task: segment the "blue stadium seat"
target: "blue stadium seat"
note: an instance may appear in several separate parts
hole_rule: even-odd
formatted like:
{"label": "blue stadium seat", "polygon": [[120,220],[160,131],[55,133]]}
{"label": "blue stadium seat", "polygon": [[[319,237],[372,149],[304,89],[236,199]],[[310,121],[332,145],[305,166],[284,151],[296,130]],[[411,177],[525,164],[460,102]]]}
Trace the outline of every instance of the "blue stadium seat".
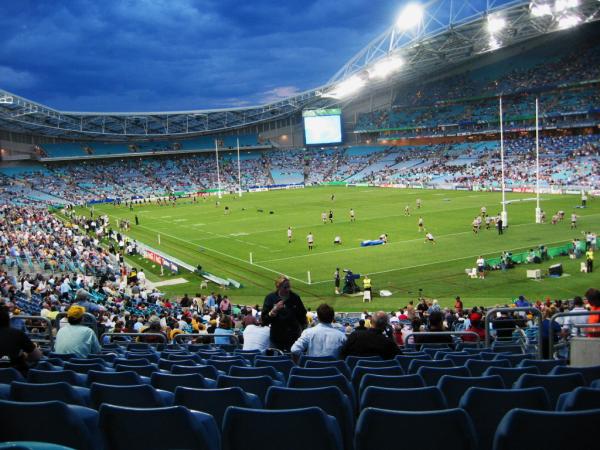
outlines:
{"label": "blue stadium seat", "polygon": [[95,382],[104,384],[125,385],[143,384],[142,378],[137,373],[132,371],[120,372],[88,371],[86,382],[88,386]]}
{"label": "blue stadium seat", "polygon": [[352,373],[351,381],[355,392],[359,391],[360,384],[362,377],[366,374],[386,375],[397,376],[406,374],[400,366],[384,367],[365,367],[356,365]]}
{"label": "blue stadium seat", "polygon": [[357,406],[355,392],[350,382],[342,375],[338,373],[338,375],[318,377],[310,377],[294,375],[291,375],[288,381],[287,387],[294,388],[315,388],[331,386],[337,386],[349,398],[354,410]]}
{"label": "blue stadium seat", "polygon": [[14,381],[10,386],[10,400],[25,402],[41,402],[57,400],[68,404],[88,407],[90,403],[89,389],[77,386],[73,386],[66,382],[46,383],[30,383]]}
{"label": "blue stadium seat", "polygon": [[85,386],[87,377],[85,374],[78,374],[71,370],[59,370],[45,371],[33,369],[29,369],[27,377],[27,381],[31,383],[50,383],[63,381],[72,385]]}
{"label": "blue stadium seat", "polygon": [[265,359],[265,357],[257,356],[254,361],[254,367],[272,367],[279,372],[283,373],[286,380],[289,378],[290,372],[293,367],[296,367],[296,365],[289,357],[285,357],[281,359]]}
{"label": "blue stadium seat", "polygon": [[518,354],[505,354],[501,353],[496,355],[495,359],[504,359],[508,360],[511,364],[512,367],[517,367],[522,360],[526,359],[535,359],[535,355],[531,354],[532,353]]}
{"label": "blue stadium seat", "polygon": [[326,413],[336,418],[340,427],[343,439],[345,449],[352,449],[353,445],[354,425],[354,417],[352,413],[352,406],[348,397],[337,387],[332,386],[330,387],[308,389],[299,389],[279,387],[272,387],[268,390],[265,403],[265,409],[293,409],[311,407],[319,407]]}
{"label": "blue stadium seat", "polygon": [[417,375],[421,376],[425,382],[426,386],[436,386],[438,382],[444,375],[448,375],[460,377],[470,377],[471,375],[470,370],[463,366],[457,367],[433,367],[423,366],[417,371]]}
{"label": "blue stadium seat", "polygon": [[308,368],[304,367],[296,366],[291,369],[289,376],[297,376],[318,377],[325,376],[342,375],[337,367],[332,367]]}
{"label": "blue stadium seat", "polygon": [[159,371],[158,367],[154,364],[140,365],[136,365],[132,366],[128,365],[117,364],[115,367],[116,372],[132,371],[136,373],[141,376],[150,377],[153,373]]}
{"label": "blue stadium seat", "polygon": [[551,408],[554,409],[557,403],[560,394],[571,391],[580,386],[585,386],[585,380],[581,374],[577,373],[570,373],[572,374],[558,375],[546,375],[524,374],[514,383],[514,387],[517,388],[542,387],[546,389],[549,397]]}
{"label": "blue stadium seat", "polygon": [[453,362],[455,366],[463,366],[465,365],[467,361],[474,359],[475,360],[479,360],[481,356],[477,355],[467,354],[458,354],[448,353],[444,355],[444,359],[448,359],[452,361]]}
{"label": "blue stadium seat", "polygon": [[423,424],[434,424],[435,432],[426,434],[411,432],[403,433],[401,438],[402,448],[431,448],[449,450],[477,450],[477,444],[476,433],[470,418],[462,409],[448,409],[436,411],[395,411],[373,408],[365,408],[361,413],[357,423],[355,435],[355,450],[371,450],[387,448],[390,444],[390,431],[399,429],[408,430],[422,429]]}
{"label": "blue stadium seat", "polygon": [[0,400],[0,434],[2,441],[11,441],[25,440],[51,443],[84,450],[102,450],[103,442],[98,427],[98,413],[91,409],[79,406],[69,405],[59,401],[29,403]]}
{"label": "blue stadium seat", "polygon": [[216,369],[225,373],[228,373],[231,367],[236,366],[243,365],[247,365],[241,359],[221,360],[215,360],[211,359],[206,361],[207,365],[210,365],[216,368]]}
{"label": "blue stadium seat", "polygon": [[523,347],[519,344],[509,344],[498,342],[494,342],[491,347],[492,351],[497,352],[507,352],[515,354],[523,353]]}
{"label": "blue stadium seat", "polygon": [[105,437],[109,448],[115,450],[146,450],[150,448],[158,450],[178,449],[220,450],[220,433],[213,417],[204,413],[190,410],[182,406],[178,406],[155,408],[129,408],[104,404],[100,409],[100,416],[99,425]]}
{"label": "blue stadium seat", "polygon": [[132,359],[124,358],[116,358],[113,362],[113,366],[116,367],[117,365],[136,366],[146,366],[150,364],[150,360],[146,358],[130,358]]}
{"label": "blue stadium seat", "polygon": [[99,371],[108,371],[112,370],[108,368],[103,364],[98,363],[86,364],[79,364],[68,361],[64,365],[64,370],[71,370],[77,373],[83,374],[87,374],[90,370]]}
{"label": "blue stadium seat", "polygon": [[198,364],[205,364],[205,360],[203,359],[198,355],[194,354],[191,354],[187,353],[189,354],[169,354],[167,357],[168,360],[179,361],[183,361],[192,360],[196,362]]}
{"label": "blue stadium seat", "polygon": [[[273,450],[280,450],[284,448],[288,450],[340,450],[344,449],[340,428],[336,419],[326,414],[322,409],[314,407],[299,409],[273,410],[260,410],[235,407],[229,407],[226,412],[223,423],[223,450],[245,450],[250,449]],[[256,430],[264,429],[266,423],[269,428],[268,438],[262,433],[257,433]],[[290,434],[290,423],[297,430],[309,431]]]}
{"label": "blue stadium seat", "polygon": [[160,370],[171,371],[172,366],[176,365],[185,366],[194,366],[198,364],[195,360],[188,358],[189,359],[179,360],[159,359],[158,363],[158,367]]}
{"label": "blue stadium seat", "polygon": [[431,356],[424,354],[414,355],[408,355],[404,354],[402,355],[397,355],[394,359],[398,362],[405,372],[405,373],[409,373],[408,371],[410,365],[413,360],[432,360]]}
{"label": "blue stadium seat", "polygon": [[303,366],[306,368],[314,368],[333,367],[337,368],[341,374],[345,376],[350,380],[351,373],[349,368],[345,361],[341,360],[331,361],[316,361],[312,359],[308,359]]}
{"label": "blue stadium seat", "polygon": [[394,359],[388,360],[369,360],[363,359],[357,361],[355,367],[368,367],[372,368],[389,367],[395,367],[400,365],[398,361]]}
{"label": "blue stadium seat", "polygon": [[280,386],[284,385],[268,376],[246,377],[235,377],[224,375],[220,375],[217,379],[217,388],[237,387],[241,387],[244,391],[252,393],[258,396],[263,404],[265,399],[268,388],[272,386]]}
{"label": "blue stadium seat", "polygon": [[[158,363],[160,356],[159,354],[155,353],[129,352],[125,352],[125,358],[119,358],[119,360],[126,359],[130,361],[147,360],[147,363]],[[128,365],[133,365],[129,362],[122,363]],[[142,365],[141,361],[139,364]],[[114,363],[116,364],[116,360]]]}
{"label": "blue stadium seat", "polygon": [[53,444],[46,442],[19,441],[18,441],[8,442],[0,443],[0,449],[3,450],[62,450],[76,450],[71,447],[67,447],[62,445]]}
{"label": "blue stadium seat", "polygon": [[345,359],[346,364],[347,364],[351,371],[352,371],[358,362],[359,361],[363,360],[372,361],[380,361],[383,359],[379,356],[347,356]]}
{"label": "blue stadium seat", "polygon": [[0,368],[0,383],[8,384],[14,381],[26,381],[24,376],[17,370],[14,368],[10,367],[8,368]]}
{"label": "blue stadium seat", "polygon": [[549,374],[551,370],[558,366],[562,366],[567,364],[567,360],[546,360],[528,359],[524,359],[519,363],[518,367],[530,366],[534,366],[538,368],[540,372],[540,374],[544,375]]}
{"label": "blue stadium seat", "polygon": [[503,380],[504,384],[507,389],[510,389],[519,378],[522,375],[526,373],[533,374],[539,374],[539,370],[536,366],[522,367],[504,367],[492,366],[485,370],[485,372],[481,375],[484,376],[499,375]]}
{"label": "blue stadium seat", "polygon": [[581,367],[565,366],[560,365],[555,367],[551,370],[549,374],[554,375],[560,375],[572,373],[580,373],[584,378],[586,382],[586,385],[590,385],[593,381],[600,378],[600,365],[592,366]]}
{"label": "blue stadium seat", "polygon": [[151,375],[150,384],[157,389],[160,389],[165,391],[174,392],[178,386],[202,389],[214,388],[216,383],[212,380],[204,378],[201,374],[169,374],[156,372]]}
{"label": "blue stadium seat", "polygon": [[588,387],[579,387],[571,391],[560,395],[556,407],[556,411],[572,411],[594,409],[600,409],[600,390]]}
{"label": "blue stadium seat", "polygon": [[426,411],[439,410],[448,408],[446,400],[441,390],[433,386],[417,388],[401,389],[378,387],[371,386],[366,388],[361,397],[360,402],[360,410],[371,407],[376,408],[394,410],[419,411]]}
{"label": "blue stadium seat", "polygon": [[216,380],[219,374],[226,374],[222,372],[220,373],[214,366],[206,365],[184,366],[175,365],[171,367],[171,374],[199,374],[205,377],[211,379]]}
{"label": "blue stadium seat", "polygon": [[302,356],[301,354],[299,361],[298,360],[298,365],[302,367],[305,367],[307,361],[311,360],[312,361],[336,361],[336,358],[332,356],[311,356],[303,354]]}
{"label": "blue stadium seat", "polygon": [[250,377],[261,376],[265,375],[271,377],[272,379],[280,381],[282,383],[286,382],[285,378],[282,373],[277,371],[272,367],[254,367],[238,366],[234,366],[230,368],[228,375],[232,376],[241,377]]}
{"label": "blue stadium seat", "polygon": [[[507,413],[498,426],[494,440],[494,450],[529,450],[536,448],[547,450],[564,450],[566,446],[570,449],[590,449],[596,446],[589,440],[597,434],[597,427],[600,422],[600,409],[568,412],[550,412],[516,408]],[[531,433],[531,426],[534,423],[542,424],[546,430],[559,430],[558,432]]]}
{"label": "blue stadium seat", "polygon": [[468,377],[445,375],[440,378],[437,384],[437,386],[444,394],[449,407],[452,408],[458,407],[463,394],[471,387],[477,387],[495,389],[504,389],[505,387],[502,378],[498,375],[475,377]]}
{"label": "blue stadium seat", "polygon": [[511,363],[507,360],[503,359],[495,360],[470,360],[465,363],[465,365],[469,370],[473,376],[482,376],[485,371],[490,367],[511,367]]}
{"label": "blue stadium seat", "polygon": [[398,389],[403,389],[425,387],[425,381],[417,374],[397,376],[365,374],[362,378],[359,388],[358,397],[361,398],[364,391],[369,386],[393,388]]}
{"label": "blue stadium seat", "polygon": [[190,409],[208,413],[214,417],[220,430],[226,409],[230,406],[235,406],[258,409],[262,407],[262,403],[257,395],[246,392],[241,387],[234,387],[218,389],[199,389],[183,387],[178,387],[175,391],[174,404],[184,406]]}
{"label": "blue stadium seat", "polygon": [[97,383],[93,383],[90,388],[90,403],[93,408],[97,409],[104,403],[127,407],[138,408],[152,408],[172,405],[173,395],[171,392],[161,391],[156,390],[154,387],[147,384],[119,386],[115,385],[108,385]]}
{"label": "blue stadium seat", "polygon": [[408,368],[408,374],[417,373],[420,367],[454,367],[454,363],[450,360],[434,360],[420,359],[416,359],[411,361]]}
{"label": "blue stadium seat", "polygon": [[493,389],[477,387],[468,388],[458,405],[467,412],[471,418],[479,435],[480,449],[485,450],[491,449],[495,433],[498,425],[506,413],[515,408],[537,409],[547,411],[551,409],[546,391],[541,387],[522,389]]}

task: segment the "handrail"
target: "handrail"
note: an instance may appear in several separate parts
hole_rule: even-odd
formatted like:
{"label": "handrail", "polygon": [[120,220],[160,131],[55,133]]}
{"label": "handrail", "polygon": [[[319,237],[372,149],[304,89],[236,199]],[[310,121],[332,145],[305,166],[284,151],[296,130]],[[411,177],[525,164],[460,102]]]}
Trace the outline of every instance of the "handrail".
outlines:
{"label": "handrail", "polygon": [[[32,342],[39,342],[48,343],[51,350],[53,347],[54,337],[52,331],[52,324],[49,318],[39,316],[18,315],[11,317],[11,321],[19,319],[22,320],[34,320],[46,322],[45,331],[44,333],[26,333]],[[43,336],[46,335],[48,339],[40,339],[39,336]]]}
{"label": "handrail", "polygon": [[407,334],[404,339],[404,345],[406,345],[436,344],[445,345],[450,344],[441,342],[437,343],[434,342],[430,343],[427,342],[417,343],[413,337],[413,343],[409,343],[409,338],[415,336],[454,336],[456,335],[461,336],[470,335],[475,337],[478,345],[481,339],[479,335],[472,331],[444,331],[438,332],[426,331],[424,332],[412,332]]}
{"label": "handrail", "polygon": [[182,343],[182,341],[189,340],[186,338],[197,338],[199,337],[203,339],[208,338],[208,340],[215,340],[215,338],[223,338],[227,337],[230,338],[230,343],[233,345],[239,345],[239,337],[233,334],[231,335],[217,335],[213,334],[187,333],[182,333],[177,335],[172,339],[176,343]]}
{"label": "handrail", "polygon": [[[165,334],[161,333],[124,333],[104,332],[100,338],[100,342],[102,342],[104,337],[107,336],[131,337],[159,337],[163,342],[153,342],[147,344],[151,345],[160,343],[163,344],[167,343],[167,338]],[[124,342],[122,343],[127,344],[131,342]]]}
{"label": "handrail", "polygon": [[485,319],[486,339],[485,338],[486,347],[490,347],[491,336],[490,335],[490,317],[495,314],[499,312],[530,312],[534,315],[539,319],[537,332],[538,354],[541,360],[543,357],[542,344],[541,346],[542,336],[541,325],[542,319],[542,315],[541,311],[531,305],[530,307],[506,307],[494,308],[490,310],[486,313]]}
{"label": "handrail", "polygon": [[[600,311],[567,311],[569,312],[556,313],[550,318],[548,342],[549,344],[549,355],[553,355],[554,340],[554,336],[552,332],[553,323],[555,323],[558,318],[564,317],[587,316],[596,315],[600,315]],[[581,328],[594,328],[594,324],[581,324]]]}

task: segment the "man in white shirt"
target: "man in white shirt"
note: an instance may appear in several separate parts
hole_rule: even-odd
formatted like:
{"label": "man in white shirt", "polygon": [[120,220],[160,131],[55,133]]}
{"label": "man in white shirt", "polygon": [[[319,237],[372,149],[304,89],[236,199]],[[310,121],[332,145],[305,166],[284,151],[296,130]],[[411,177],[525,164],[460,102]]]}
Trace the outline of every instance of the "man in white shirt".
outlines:
{"label": "man in white shirt", "polygon": [[[588,323],[589,316],[584,315],[580,316],[570,316],[564,317],[564,321],[561,327],[565,330],[569,330],[572,336],[584,335],[582,329],[578,327],[573,327],[573,325],[583,325]],[[583,299],[578,296],[573,299],[574,308],[569,312],[586,312],[587,310],[584,306]]]}
{"label": "man in white shirt", "polygon": [[261,352],[266,350],[272,346],[270,340],[270,328],[262,326],[260,323],[256,325],[254,324],[249,325],[244,329],[243,336],[243,350],[260,350]]}
{"label": "man in white shirt", "polygon": [[341,348],[346,341],[346,337],[343,331],[338,330],[332,326],[334,318],[334,312],[333,308],[326,304],[321,304],[317,309],[317,315],[319,322],[315,327],[305,329],[293,345],[290,351],[297,356],[305,351],[308,356],[332,356],[338,359]]}

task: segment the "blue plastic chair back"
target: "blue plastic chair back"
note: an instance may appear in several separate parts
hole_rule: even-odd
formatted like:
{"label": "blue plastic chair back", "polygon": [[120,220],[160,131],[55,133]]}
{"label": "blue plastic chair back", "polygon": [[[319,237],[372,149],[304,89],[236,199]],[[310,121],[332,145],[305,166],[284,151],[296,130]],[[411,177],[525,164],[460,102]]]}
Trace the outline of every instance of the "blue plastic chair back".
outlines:
{"label": "blue plastic chair back", "polygon": [[504,389],[505,387],[502,378],[498,375],[475,377],[468,377],[443,375],[436,386],[444,393],[449,407],[453,408],[458,407],[461,399],[465,392],[471,387],[477,387],[495,389]]}
{"label": "blue plastic chair back", "polygon": [[370,387],[366,388],[362,395],[360,402],[360,409],[363,410],[370,407],[374,408],[394,410],[419,411],[429,411],[445,409],[448,407],[446,400],[441,390],[436,387],[429,386],[429,387],[406,389],[400,389],[376,387]]}

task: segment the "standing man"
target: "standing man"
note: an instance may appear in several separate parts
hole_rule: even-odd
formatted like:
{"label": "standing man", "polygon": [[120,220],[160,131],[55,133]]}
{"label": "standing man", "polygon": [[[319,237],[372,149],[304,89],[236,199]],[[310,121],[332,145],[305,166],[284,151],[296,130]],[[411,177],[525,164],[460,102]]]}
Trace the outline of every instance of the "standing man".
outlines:
{"label": "standing man", "polygon": [[496,222],[496,223],[498,230],[498,234],[501,235],[503,234],[503,222],[502,217],[499,213],[498,216],[498,218]]}
{"label": "standing man", "polygon": [[422,199],[418,198],[416,200],[416,205],[417,209],[420,209],[421,207],[421,200]]}
{"label": "standing man", "polygon": [[266,296],[262,310],[262,324],[266,326],[271,325],[270,335],[271,341],[275,347],[283,351],[289,351],[294,343],[300,336],[303,330],[307,325],[306,310],[299,296],[291,291],[290,280],[286,277],[282,275],[275,282],[276,290]]}
{"label": "standing man", "polygon": [[571,213],[571,223],[570,228],[573,229],[577,228],[577,216],[574,212],[572,215]]}
{"label": "standing man", "polygon": [[480,257],[476,260],[477,272],[478,270],[478,276],[481,280],[485,278],[485,260],[482,256],[478,256]]}
{"label": "standing man", "polygon": [[372,294],[372,290],[371,281],[367,274],[366,273],[363,279],[363,289],[364,291],[368,291],[371,295]]}
{"label": "standing man", "polygon": [[406,216],[410,216],[410,210],[409,205],[406,205],[404,209],[404,215]]}
{"label": "standing man", "polygon": [[587,195],[585,191],[583,189],[581,192],[581,206],[584,208],[586,208],[587,202]]}
{"label": "standing man", "polygon": [[309,232],[308,236],[307,234],[307,239],[308,249],[311,250],[313,249],[314,239],[314,237],[312,233],[313,232]]}
{"label": "standing man", "polygon": [[292,241],[292,230],[291,226],[289,226],[287,232],[288,243],[291,243]]}
{"label": "standing man", "polygon": [[139,219],[136,213],[135,218],[135,223],[137,227],[139,224]]}
{"label": "standing man", "polygon": [[586,265],[587,273],[592,273],[593,271],[593,264],[594,256],[593,249],[590,247],[586,252]]}
{"label": "standing man", "polygon": [[339,267],[335,269],[334,276],[334,280],[335,290],[335,294],[338,295],[340,294],[340,289],[339,291],[341,278],[340,275],[340,271]]}
{"label": "standing man", "polygon": [[330,223],[333,223],[333,211],[331,210],[329,210],[328,216]]}
{"label": "standing man", "polygon": [[419,232],[423,232],[424,230],[424,222],[422,217],[419,217],[418,222],[418,230]]}
{"label": "standing man", "polygon": [[308,328],[303,331],[300,337],[296,340],[291,349],[292,353],[297,356],[304,352],[309,356],[332,356],[337,359],[339,356],[340,350],[346,341],[345,333],[333,327],[332,323],[334,319],[334,311],[332,307],[326,304],[321,304],[317,309],[317,315],[319,322],[315,327]]}
{"label": "standing man", "polygon": [[327,213],[325,212],[324,211],[321,215],[321,219],[324,225],[325,223],[326,225],[327,219]]}
{"label": "standing man", "polygon": [[354,209],[350,209],[350,220],[351,222],[355,222],[355,213]]}

